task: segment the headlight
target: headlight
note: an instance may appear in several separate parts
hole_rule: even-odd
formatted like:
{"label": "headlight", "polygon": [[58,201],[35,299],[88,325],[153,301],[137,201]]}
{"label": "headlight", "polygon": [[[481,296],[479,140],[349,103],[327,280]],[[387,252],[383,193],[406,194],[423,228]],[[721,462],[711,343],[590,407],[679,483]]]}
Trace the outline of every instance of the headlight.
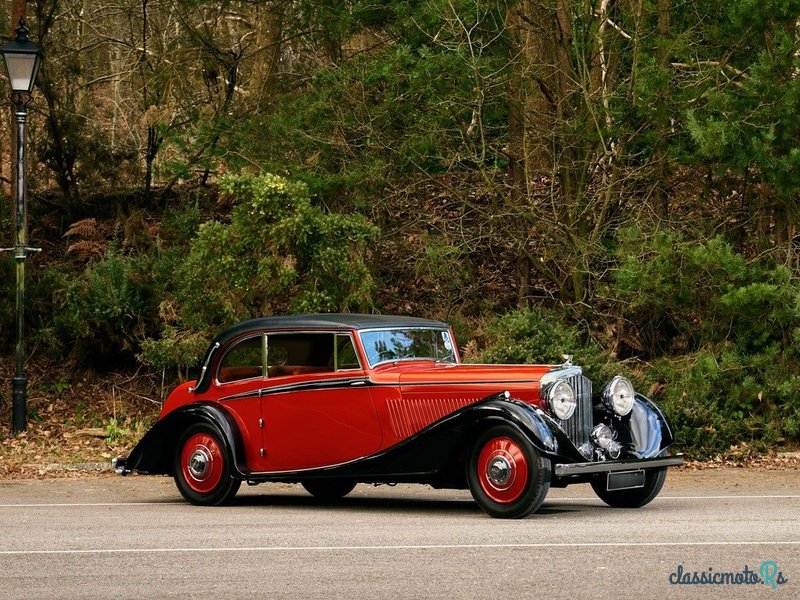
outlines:
{"label": "headlight", "polygon": [[629,380],[621,376],[615,376],[607,385],[604,390],[602,395],[602,399],[607,408],[615,412],[620,416],[626,416],[632,409],[634,401],[634,388]]}
{"label": "headlight", "polygon": [[567,381],[561,380],[553,384],[547,391],[547,401],[552,412],[561,420],[565,420],[571,417],[575,410],[576,406],[576,396],[572,387]]}

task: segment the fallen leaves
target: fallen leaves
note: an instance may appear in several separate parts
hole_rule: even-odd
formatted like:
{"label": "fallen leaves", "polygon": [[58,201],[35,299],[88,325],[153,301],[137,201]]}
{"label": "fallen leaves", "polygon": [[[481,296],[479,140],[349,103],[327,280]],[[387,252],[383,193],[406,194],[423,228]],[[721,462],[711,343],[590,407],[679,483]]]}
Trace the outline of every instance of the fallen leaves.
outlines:
{"label": "fallen leaves", "polygon": [[[100,376],[87,373],[76,375],[64,365],[35,360],[30,362],[26,370],[29,378],[28,394],[29,424],[27,430],[15,436],[10,434],[11,410],[10,396],[0,387],[0,479],[18,478],[71,477],[111,473],[110,462],[113,457],[126,455],[158,413],[160,388],[160,380],[134,373],[116,373]],[[11,380],[13,367],[0,359],[0,383]],[[70,385],[53,384],[70,380]]]}

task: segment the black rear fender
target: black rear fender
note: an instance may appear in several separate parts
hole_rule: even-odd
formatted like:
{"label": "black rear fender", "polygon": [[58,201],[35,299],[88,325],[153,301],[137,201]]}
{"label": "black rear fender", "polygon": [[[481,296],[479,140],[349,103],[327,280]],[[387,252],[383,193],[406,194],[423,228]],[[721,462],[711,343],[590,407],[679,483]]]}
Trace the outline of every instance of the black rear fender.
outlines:
{"label": "black rear fender", "polygon": [[156,423],[145,435],[132,451],[124,464],[127,471],[136,471],[146,474],[173,474],[173,461],[177,445],[183,432],[190,426],[199,423],[207,424],[215,429],[229,456],[233,457],[234,471],[244,477],[246,472],[242,438],[234,418],[223,408],[215,404],[205,403],[194,403],[180,407]]}

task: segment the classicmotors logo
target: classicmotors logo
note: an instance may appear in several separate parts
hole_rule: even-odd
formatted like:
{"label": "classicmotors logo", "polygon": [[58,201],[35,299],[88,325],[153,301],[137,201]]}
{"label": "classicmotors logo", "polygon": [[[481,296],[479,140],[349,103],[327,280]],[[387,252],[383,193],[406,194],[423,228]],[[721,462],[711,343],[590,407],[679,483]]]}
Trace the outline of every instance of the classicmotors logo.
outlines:
{"label": "classicmotors logo", "polygon": [[775,589],[789,581],[779,569],[778,564],[774,561],[764,561],[755,569],[751,569],[746,564],[741,571],[718,571],[710,567],[706,570],[700,571],[686,571],[681,563],[674,572],[669,575],[669,583],[675,585],[765,585]]}

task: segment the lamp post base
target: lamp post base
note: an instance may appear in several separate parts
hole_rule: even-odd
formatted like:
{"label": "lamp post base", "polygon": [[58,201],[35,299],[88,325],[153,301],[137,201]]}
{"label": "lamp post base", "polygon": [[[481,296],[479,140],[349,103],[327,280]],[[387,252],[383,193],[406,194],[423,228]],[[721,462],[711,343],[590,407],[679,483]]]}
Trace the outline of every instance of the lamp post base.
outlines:
{"label": "lamp post base", "polygon": [[13,378],[12,389],[12,427],[15,434],[26,430],[27,426],[26,407],[26,399],[27,379],[24,374],[18,374]]}

